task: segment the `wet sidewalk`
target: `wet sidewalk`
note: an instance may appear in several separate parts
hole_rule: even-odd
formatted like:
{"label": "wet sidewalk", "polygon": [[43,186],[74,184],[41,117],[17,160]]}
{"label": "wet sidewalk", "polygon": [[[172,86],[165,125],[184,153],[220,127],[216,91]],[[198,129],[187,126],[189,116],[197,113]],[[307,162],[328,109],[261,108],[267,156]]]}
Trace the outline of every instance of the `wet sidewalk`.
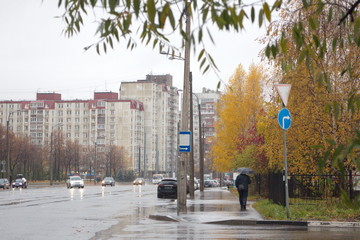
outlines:
{"label": "wet sidewalk", "polygon": [[224,223],[231,224],[231,221],[246,221],[253,222],[263,220],[262,216],[252,207],[253,202],[249,201],[248,202],[246,211],[240,211],[239,199],[226,188],[206,188],[204,192],[196,191],[194,199],[187,199],[187,211],[177,214],[177,209],[168,209],[168,211],[155,215],[150,216],[150,218],[159,220],[180,221],[203,223]]}
{"label": "wet sidewalk", "polygon": [[176,204],[171,208],[167,208],[155,215],[149,215],[150,219],[165,221],[183,222],[209,224],[243,225],[277,225],[290,226],[313,227],[354,228],[360,228],[360,222],[313,221],[271,220],[264,220],[262,216],[254,209],[252,205],[255,202],[248,201],[247,207],[246,211],[240,211],[240,206],[238,198],[225,187],[223,188],[206,188],[203,193],[196,190],[194,199],[187,199],[187,211],[177,214]]}

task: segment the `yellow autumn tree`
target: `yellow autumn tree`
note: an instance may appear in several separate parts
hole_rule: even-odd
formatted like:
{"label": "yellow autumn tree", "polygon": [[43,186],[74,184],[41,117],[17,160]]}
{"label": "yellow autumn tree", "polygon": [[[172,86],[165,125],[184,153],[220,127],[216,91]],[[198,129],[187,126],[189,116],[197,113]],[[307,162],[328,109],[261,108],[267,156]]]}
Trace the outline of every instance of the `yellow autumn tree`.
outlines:
{"label": "yellow autumn tree", "polygon": [[[292,85],[288,107],[292,115],[292,126],[287,132],[288,161],[290,173],[302,173],[311,174],[317,172],[319,163],[322,165],[321,169],[333,173],[337,159],[324,159],[325,151],[331,143],[336,147],[347,142],[349,138],[352,138],[359,129],[360,114],[349,107],[348,99],[360,92],[360,60],[360,51],[344,36],[351,34],[351,31],[346,33],[329,19],[330,15],[335,18],[342,14],[337,10],[328,6],[321,15],[317,13],[315,8],[302,9],[294,15],[292,11],[283,12],[279,21],[272,24],[269,30],[268,40],[275,41],[281,38],[281,34],[286,34],[292,41],[281,43],[286,50],[285,54],[274,59],[273,63],[275,67],[273,77],[281,83],[288,83]],[[262,119],[261,130],[265,137],[265,147],[270,167],[281,169],[283,156],[282,132],[274,116],[281,107],[279,98],[275,98],[266,110],[269,117]],[[304,27],[300,22],[311,21],[314,26],[302,31],[303,36],[298,36],[297,28]],[[299,53],[295,44],[298,40],[310,47]],[[350,159],[345,159],[345,166],[350,168],[352,164]],[[300,5],[300,1],[292,1],[294,9]],[[341,48],[334,41],[342,41]],[[277,95],[274,90],[273,95]]]}
{"label": "yellow autumn tree", "polygon": [[[242,136],[246,136],[249,130],[256,125],[257,117],[262,109],[262,82],[264,79],[264,69],[258,65],[251,65],[247,74],[242,65],[239,65],[230,79],[228,85],[217,106],[218,118],[215,124],[216,132],[216,138],[211,151],[211,156],[213,159],[213,168],[218,171],[222,172],[234,170],[237,166],[242,164],[252,168],[255,160],[251,161],[253,153],[256,152],[253,147],[246,149]],[[244,158],[245,155],[249,157]]]}

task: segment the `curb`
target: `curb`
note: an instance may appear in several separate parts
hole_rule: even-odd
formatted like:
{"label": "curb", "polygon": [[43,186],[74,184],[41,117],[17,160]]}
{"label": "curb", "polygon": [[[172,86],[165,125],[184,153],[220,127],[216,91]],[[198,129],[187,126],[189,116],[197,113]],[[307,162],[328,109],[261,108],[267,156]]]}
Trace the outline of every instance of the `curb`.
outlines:
{"label": "curb", "polygon": [[[248,220],[232,219],[227,220],[223,220],[207,222],[202,222],[202,224],[214,224],[235,226],[247,225],[245,226],[254,225],[271,225],[286,226],[290,226],[309,227],[309,228],[313,227],[346,228],[360,228],[360,222],[341,222],[319,221],[293,221],[261,220]],[[182,222],[188,222],[187,220],[181,219],[168,215],[149,215],[149,219],[161,221]]]}
{"label": "curb", "polygon": [[234,225],[272,225],[291,226],[300,226],[304,227],[308,226],[308,223],[303,221],[283,221],[263,220],[240,220],[234,219],[232,220],[215,221],[209,222],[204,223],[207,224],[215,224]]}
{"label": "curb", "polygon": [[338,222],[320,221],[308,221],[308,227],[335,227],[352,228],[360,228],[360,222]]}
{"label": "curb", "polygon": [[168,215],[149,215],[149,219],[157,220],[162,221],[180,222],[180,220]]}

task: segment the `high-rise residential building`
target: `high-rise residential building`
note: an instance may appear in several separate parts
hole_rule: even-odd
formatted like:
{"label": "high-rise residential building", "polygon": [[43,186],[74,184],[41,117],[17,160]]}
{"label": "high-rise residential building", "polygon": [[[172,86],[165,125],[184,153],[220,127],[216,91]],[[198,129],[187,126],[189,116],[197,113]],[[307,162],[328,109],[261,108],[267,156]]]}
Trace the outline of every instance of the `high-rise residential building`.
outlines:
{"label": "high-rise residential building", "polygon": [[175,169],[177,158],[177,139],[179,115],[179,100],[178,89],[172,86],[172,75],[147,75],[145,80],[140,80],[133,82],[122,82],[120,89],[120,99],[124,100],[129,99],[134,99],[144,103],[144,119],[145,139],[144,143],[145,153],[145,160],[146,162],[144,171],[150,176],[150,173],[170,173],[175,171]]}
{"label": "high-rise residential building", "polygon": [[207,153],[211,150],[212,140],[215,135],[215,129],[214,125],[216,118],[216,105],[219,99],[221,94],[220,92],[204,88],[201,93],[193,93],[194,97],[193,98],[193,128],[194,154],[194,158],[195,168],[198,168],[200,156],[200,151],[201,137],[199,134],[199,123],[198,104],[200,104],[201,120],[202,134],[204,138],[204,157],[206,161]]}
{"label": "high-rise residential building", "polygon": [[36,100],[20,101],[0,101],[0,124],[8,125],[10,131],[12,131],[17,135],[24,135],[30,137],[31,143],[38,145],[49,145],[51,141],[51,136],[53,132],[59,130],[63,133],[65,138],[77,142],[83,147],[83,151],[87,151],[91,147],[95,148],[99,154],[104,153],[107,146],[116,145],[123,147],[125,150],[127,158],[124,168],[135,170],[139,168],[140,160],[144,158],[144,149],[143,145],[145,133],[144,132],[144,106],[142,102],[135,100],[118,100],[118,93],[108,92],[95,92],[93,100],[61,100],[61,94],[55,93],[37,93]]}

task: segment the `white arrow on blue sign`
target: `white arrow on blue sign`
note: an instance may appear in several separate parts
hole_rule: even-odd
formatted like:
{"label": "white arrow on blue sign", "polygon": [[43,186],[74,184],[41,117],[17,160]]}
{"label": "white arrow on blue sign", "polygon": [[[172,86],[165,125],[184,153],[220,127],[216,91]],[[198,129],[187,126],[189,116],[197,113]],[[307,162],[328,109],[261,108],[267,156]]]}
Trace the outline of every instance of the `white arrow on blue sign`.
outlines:
{"label": "white arrow on blue sign", "polygon": [[281,128],[285,130],[289,129],[291,125],[292,121],[290,111],[288,109],[284,108],[282,109],[281,109],[278,115],[278,122]]}
{"label": "white arrow on blue sign", "polygon": [[179,139],[179,152],[190,152],[191,150],[191,132],[189,131],[180,131],[179,134],[180,134]]}

